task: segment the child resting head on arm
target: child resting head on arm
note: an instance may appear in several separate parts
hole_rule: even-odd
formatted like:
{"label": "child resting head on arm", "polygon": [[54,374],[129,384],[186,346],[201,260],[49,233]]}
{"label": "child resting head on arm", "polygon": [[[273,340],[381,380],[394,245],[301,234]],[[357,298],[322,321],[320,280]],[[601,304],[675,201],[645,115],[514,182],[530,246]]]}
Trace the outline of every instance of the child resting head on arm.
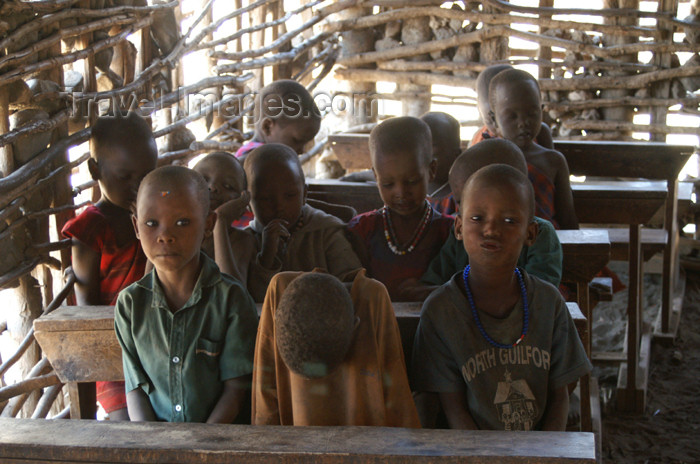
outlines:
{"label": "child resting head on arm", "polygon": [[236,418],[250,382],[257,324],[257,315],[253,301],[239,282],[221,273],[214,262],[200,251],[204,237],[211,235],[216,213],[210,212],[209,193],[205,180],[195,171],[179,166],[166,166],[155,170],[144,179],[138,193],[137,206],[133,219],[134,228],[146,255],[155,267],[149,274],[120,293],[115,310],[115,329],[122,351],[129,414],[132,421],[155,420],[177,422],[213,422],[230,423]]}
{"label": "child resting head on arm", "polygon": [[442,215],[434,210],[426,198],[428,185],[435,174],[436,163],[432,155],[432,139],[429,126],[418,118],[408,117],[396,117],[384,121],[372,130],[369,143],[372,166],[384,207],[355,217],[347,226],[353,235],[354,245],[369,275],[385,285],[393,301],[408,301],[417,299],[412,293],[413,288],[448,236],[453,223],[452,218]]}
{"label": "child resting head on arm", "polygon": [[[72,239],[72,266],[77,280],[74,288],[77,305],[114,305],[119,291],[141,278],[145,273],[146,258],[134,233],[130,218],[139,185],[144,176],[156,167],[157,149],[150,124],[135,112],[131,111],[125,115],[120,114],[101,116],[92,127],[90,141],[90,158],[87,163],[90,175],[99,183],[101,198],[94,206],[88,206],[80,215],[66,223],[62,231],[63,235]],[[97,400],[109,415],[110,420],[128,420],[123,382],[97,382]]]}
{"label": "child resting head on arm", "polygon": [[282,272],[273,278],[264,302],[256,346],[255,364],[253,376],[253,423],[257,425],[350,425],[418,427],[418,419],[407,379],[400,336],[397,323],[386,291],[382,284],[366,277],[363,270],[356,274],[350,293],[336,277],[320,272]]}
{"label": "child resting head on arm", "polygon": [[256,97],[254,107],[255,132],[252,140],[242,146],[236,153],[237,158],[245,159],[249,152],[255,148],[267,143],[280,143],[289,146],[298,154],[303,154],[305,145],[313,139],[320,129],[321,114],[311,95],[304,86],[293,80],[277,80],[264,87]]}
{"label": "child resting head on arm", "polygon": [[344,229],[345,224],[338,218],[306,204],[307,188],[298,155],[287,145],[272,143],[255,148],[246,159],[244,166],[249,184],[251,198],[250,202],[255,218],[247,228],[242,230],[232,229],[232,259],[256,301],[262,302],[271,278],[276,272],[289,270],[310,271],[318,267],[343,280],[362,266],[345,236]]}
{"label": "child resting head on arm", "polygon": [[508,69],[497,74],[491,81],[489,87],[490,116],[498,136],[509,140],[516,144],[522,151],[528,164],[528,176],[534,187],[537,207],[537,216],[550,221],[557,229],[578,229],[578,222],[575,214],[569,176],[568,165],[563,155],[558,151],[541,146],[534,141],[542,123],[542,109],[539,86],[537,80],[527,72],[515,69]]}
{"label": "child resting head on arm", "polygon": [[414,390],[438,393],[451,428],[505,430],[565,430],[568,407],[567,385],[589,371],[591,367],[566,306],[556,287],[516,267],[522,246],[532,244],[536,233],[533,189],[526,176],[511,166],[496,164],[482,168],[469,178],[463,190],[456,232],[469,256],[470,264],[434,293],[424,303],[414,345],[411,370]]}

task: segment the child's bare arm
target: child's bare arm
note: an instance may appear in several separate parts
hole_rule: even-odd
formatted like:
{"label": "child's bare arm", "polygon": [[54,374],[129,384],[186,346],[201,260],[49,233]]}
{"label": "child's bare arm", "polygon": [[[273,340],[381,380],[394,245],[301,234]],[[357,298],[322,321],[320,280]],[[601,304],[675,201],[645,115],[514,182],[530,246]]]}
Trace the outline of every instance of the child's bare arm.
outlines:
{"label": "child's bare arm", "polygon": [[129,419],[132,421],[156,421],[156,417],[148,396],[141,388],[137,388],[127,393],[126,397],[127,403],[127,408],[129,415]]}
{"label": "child's bare arm", "polygon": [[78,305],[94,305],[99,303],[100,287],[100,254],[73,237],[72,242],[72,265],[76,278],[75,289],[76,301]]}
{"label": "child's bare arm", "polygon": [[555,187],[555,219],[558,223],[560,229],[578,229],[579,227],[574,208],[573,197],[570,182],[570,175],[568,165],[563,155],[553,150],[551,158],[557,167],[554,181]]}
{"label": "child's bare arm", "polygon": [[247,393],[251,383],[251,375],[246,375],[235,378],[224,381],[224,386],[223,391],[217,403],[208,418],[206,423],[232,423],[238,414],[244,397]]}
{"label": "child's bare arm", "polygon": [[563,431],[566,429],[569,401],[569,396],[567,387],[566,385],[556,389],[550,390],[549,397],[544,414],[543,421],[543,431]]}
{"label": "child's bare arm", "polygon": [[464,392],[442,392],[438,394],[449,425],[451,429],[460,429],[477,430],[478,428],[469,411]]}

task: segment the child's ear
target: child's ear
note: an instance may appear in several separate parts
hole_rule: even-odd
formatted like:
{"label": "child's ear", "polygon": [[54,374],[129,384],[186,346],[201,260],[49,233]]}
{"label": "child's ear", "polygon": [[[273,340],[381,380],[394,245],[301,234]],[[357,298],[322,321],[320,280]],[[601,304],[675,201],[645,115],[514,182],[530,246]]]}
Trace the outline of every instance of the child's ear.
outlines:
{"label": "child's ear", "polygon": [[495,114],[492,110],[489,110],[488,115],[489,120],[492,127],[497,128],[498,128],[498,125],[496,121]]}
{"label": "child's ear", "polygon": [[93,180],[97,180],[96,181],[100,179],[100,171],[99,166],[97,162],[94,158],[90,157],[87,162],[88,170]]}
{"label": "child's ear", "polygon": [[216,222],[217,214],[215,211],[210,211],[207,216],[205,220],[204,229],[204,237],[207,238],[212,236],[214,227]]}
{"label": "child's ear", "polygon": [[274,126],[275,122],[275,121],[268,117],[265,117],[262,121],[261,126],[261,130],[263,134],[265,137],[269,137],[271,134],[272,127]]}
{"label": "child's ear", "polygon": [[454,221],[454,228],[455,236],[459,241],[463,240],[462,233],[462,219],[460,214],[457,214]]}
{"label": "child's ear", "polygon": [[139,234],[138,224],[138,220],[135,214],[132,214],[131,217],[132,223],[135,233],[137,239],[140,239]]}
{"label": "child's ear", "polygon": [[536,239],[538,232],[538,226],[537,222],[533,220],[533,221],[528,224],[527,230],[527,234],[525,242],[525,245],[529,246],[533,245]]}
{"label": "child's ear", "polygon": [[437,161],[434,157],[429,165],[429,179],[430,181],[434,180],[435,176],[437,172]]}
{"label": "child's ear", "polygon": [[303,191],[303,203],[305,204],[307,200],[308,186],[305,182],[304,184]]}

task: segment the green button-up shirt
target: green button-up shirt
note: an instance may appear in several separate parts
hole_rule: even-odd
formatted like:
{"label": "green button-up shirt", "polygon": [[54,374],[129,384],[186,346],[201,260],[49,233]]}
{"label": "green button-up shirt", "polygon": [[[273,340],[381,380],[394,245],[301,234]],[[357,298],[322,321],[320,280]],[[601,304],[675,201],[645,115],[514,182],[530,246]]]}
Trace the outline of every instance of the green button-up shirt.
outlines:
{"label": "green button-up shirt", "polygon": [[115,308],[115,328],[117,337],[122,348],[126,392],[141,388],[147,393],[156,416],[160,420],[172,422],[205,422],[221,396],[224,381],[252,373],[254,350],[258,319],[253,300],[244,288],[233,278],[220,272],[214,261],[202,254],[202,268],[190,299],[183,307],[174,313],[170,311],[155,270],[120,293]]}

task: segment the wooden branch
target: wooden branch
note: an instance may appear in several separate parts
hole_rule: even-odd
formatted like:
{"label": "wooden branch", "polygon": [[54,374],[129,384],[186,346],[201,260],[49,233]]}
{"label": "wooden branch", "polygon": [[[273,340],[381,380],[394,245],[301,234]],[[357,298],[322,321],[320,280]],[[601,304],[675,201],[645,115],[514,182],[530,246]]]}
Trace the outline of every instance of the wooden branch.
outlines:
{"label": "wooden branch", "polygon": [[[245,13],[254,9],[276,1],[278,0],[259,0],[243,7],[239,8],[228,14],[220,18],[215,22],[208,26],[202,29],[198,35],[194,37],[190,43],[193,45],[192,49],[195,50],[205,47],[198,47],[201,42],[208,34],[212,33],[220,27],[224,23],[230,19],[239,17]],[[212,42],[208,42],[213,46]],[[241,27],[236,29],[241,30]]]}
{"label": "wooden branch", "polygon": [[39,120],[31,122],[5,134],[0,135],[0,147],[4,146],[13,142],[19,138],[26,135],[42,132],[52,131],[58,126],[68,121],[71,112],[71,108],[66,108],[47,120]]}
{"label": "wooden branch", "polygon": [[571,62],[567,61],[557,61],[534,59],[528,60],[518,59],[500,60],[487,63],[471,62],[454,62],[443,59],[439,60],[419,62],[400,59],[400,60],[377,62],[377,69],[393,71],[462,71],[467,70],[480,72],[490,66],[498,64],[509,64],[513,66],[522,65],[535,65],[543,67],[573,69],[584,68],[590,71],[601,70],[623,69],[648,71],[662,69],[656,66],[642,63],[627,63],[614,60],[599,61],[585,60]]}
{"label": "wooden branch", "polygon": [[0,85],[7,84],[23,78],[23,77],[70,63],[87,57],[99,51],[113,46],[126,39],[127,36],[138,30],[151,24],[154,19],[149,16],[134,23],[116,35],[94,43],[88,48],[71,53],[55,57],[52,57],[42,61],[10,71],[0,75]]}
{"label": "wooden branch", "polygon": [[231,130],[232,126],[237,123],[240,119],[246,115],[251,113],[254,109],[254,103],[248,106],[241,111],[239,115],[229,119],[216,129],[205,136],[205,140],[209,140],[228,130]]}
{"label": "wooden branch", "polygon": [[65,408],[55,415],[49,418],[50,420],[61,419],[70,419],[70,405],[63,407]]}
{"label": "wooden branch", "polygon": [[6,177],[0,179],[0,206],[2,206],[18,196],[17,193],[23,189],[25,185],[37,179],[39,175],[39,171],[53,161],[55,157],[64,153],[69,148],[85,141],[90,137],[91,128],[87,128],[57,142],[40,154],[36,156]]}
{"label": "wooden branch", "polygon": [[340,68],[335,71],[335,77],[342,79],[366,82],[373,82],[382,81],[399,83],[403,84],[432,85],[436,84],[453,86],[458,87],[468,87],[474,89],[476,81],[475,79],[449,75],[415,72],[396,72],[362,69],[348,69]]}
{"label": "wooden branch", "polygon": [[[31,253],[37,255],[46,254],[50,252],[59,250],[68,249],[72,246],[72,239],[68,238],[67,239],[63,239],[56,242],[52,242],[32,245],[31,249]],[[81,207],[91,203],[92,202],[86,202],[79,206]]]}
{"label": "wooden branch", "polygon": [[30,2],[15,0],[13,2],[7,1],[2,7],[2,13],[19,13],[30,12],[38,14],[45,14],[69,7],[80,0],[46,0],[39,2]]}
{"label": "wooden branch", "polygon": [[24,103],[13,103],[9,105],[10,110],[17,111],[25,109],[36,109],[42,107],[42,102],[59,100],[68,104],[71,100],[71,95],[65,92],[47,92],[36,95],[32,97],[31,101]]}
{"label": "wooden branch", "polygon": [[329,35],[325,33],[320,33],[315,36],[303,42],[287,52],[283,52],[267,57],[243,61],[236,63],[220,65],[214,67],[214,72],[218,74],[238,72],[244,70],[261,68],[273,64],[287,63],[293,61],[305,51],[326,39]]}
{"label": "wooden branch", "polygon": [[561,124],[568,129],[578,130],[621,131],[644,132],[668,134],[688,134],[700,136],[700,128],[696,127],[687,127],[671,126],[664,124],[636,124],[628,122],[604,120],[584,120],[564,119]]}
{"label": "wooden branch", "polygon": [[61,383],[57,375],[53,372],[51,373],[36,377],[23,380],[12,385],[0,388],[0,401],[3,401],[25,393],[29,393],[42,388]]}
{"label": "wooden branch", "polygon": [[329,13],[323,8],[310,20],[306,22],[299,27],[284,34],[270,44],[258,49],[236,52],[211,51],[208,55],[214,58],[230,60],[234,61],[257,56],[260,56],[273,51],[290,41],[307,29],[311,28],[325,18]]}
{"label": "wooden branch", "polygon": [[69,37],[83,34],[110,27],[121,25],[127,25],[135,23],[138,18],[130,17],[125,15],[121,15],[113,18],[106,18],[96,21],[64,29],[60,29],[54,34],[44,39],[34,43],[28,47],[7,55],[0,58],[0,69],[9,66],[16,66],[27,61],[37,52],[48,48],[60,42],[60,40]]}
{"label": "wooden branch", "polygon": [[[82,191],[92,188],[98,185],[98,183],[96,180],[92,180],[85,183],[79,185],[72,188],[72,195],[73,197],[77,197]],[[88,156],[89,158],[89,153]]]}
{"label": "wooden branch", "polygon": [[592,99],[579,101],[543,102],[545,110],[572,111],[578,111],[595,108],[626,106],[646,107],[653,106],[670,107],[679,104],[686,106],[696,106],[700,104],[700,97],[691,97],[678,99],[623,97],[624,98],[597,99]]}
{"label": "wooden branch", "polygon": [[299,158],[299,160],[302,165],[306,163],[322,152],[325,147],[327,146],[328,142],[328,137],[326,137],[313,146],[311,150],[306,153],[302,154]]}
{"label": "wooden branch", "polygon": [[78,18],[111,17],[122,14],[133,13],[147,15],[154,10],[174,8],[178,4],[178,0],[174,0],[166,4],[146,6],[123,6],[111,8],[97,9],[69,9],[53,14],[39,16],[35,19],[19,27],[11,34],[0,41],[0,49],[9,48],[16,42],[23,40],[23,37],[32,32],[40,31],[50,24],[66,19]]}
{"label": "wooden branch", "polygon": [[659,38],[660,34],[656,29],[636,26],[616,26],[602,24],[574,21],[554,20],[540,17],[522,16],[510,14],[493,14],[438,7],[408,7],[391,10],[374,15],[332,22],[325,25],[324,30],[330,32],[340,32],[348,30],[375,27],[390,22],[424,16],[428,16],[496,25],[527,24],[556,29],[569,30],[594,31],[602,33]]}
{"label": "wooden branch", "polygon": [[181,161],[184,159],[193,157],[203,153],[218,151],[235,151],[242,145],[238,142],[221,142],[209,140],[193,142],[188,149],[171,152],[167,152],[159,156],[158,161],[159,166],[170,164],[176,161]]}
{"label": "wooden branch", "polygon": [[[266,22],[261,24],[257,24],[247,28],[238,30],[233,34],[207,42],[201,42],[201,40],[206,34],[199,36],[200,41],[193,40],[192,42],[197,44],[193,48],[193,50],[209,49],[219,45],[226,44],[245,35],[282,24],[289,20],[292,16],[296,15],[323,2],[324,0],[315,0],[307,4],[306,4],[295,10],[290,11],[282,17],[272,21]],[[273,2],[269,1],[257,2],[264,4],[271,3]],[[210,31],[212,30],[210,26],[210,27],[204,29]],[[241,9],[249,9],[248,7]],[[217,23],[221,21],[220,19]]]}
{"label": "wooden branch", "polygon": [[[0,277],[0,290],[11,287],[17,279],[30,272],[39,264],[42,262],[41,257],[36,257],[28,261],[25,261],[17,266],[11,271],[1,276]],[[0,376],[4,372],[0,367]],[[9,360],[2,365],[4,366]]]}
{"label": "wooden branch", "polygon": [[581,77],[565,79],[540,79],[539,83],[541,91],[564,90],[586,90],[609,89],[635,89],[644,88],[653,83],[664,80],[682,77],[695,76],[700,75],[700,66],[684,66],[676,68],[667,69],[629,76]]}
{"label": "wooden branch", "polygon": [[31,417],[33,419],[45,419],[56,399],[61,392],[64,384],[60,383],[59,384],[53,385],[44,391],[43,395],[39,401],[35,410]]}

